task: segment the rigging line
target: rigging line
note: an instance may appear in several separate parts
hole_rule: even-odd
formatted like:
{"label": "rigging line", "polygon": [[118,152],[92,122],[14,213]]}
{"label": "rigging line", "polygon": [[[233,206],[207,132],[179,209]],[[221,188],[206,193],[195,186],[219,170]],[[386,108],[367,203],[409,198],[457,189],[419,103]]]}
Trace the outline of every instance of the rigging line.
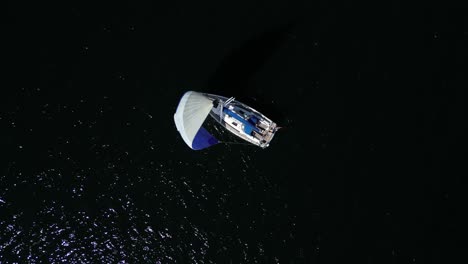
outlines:
{"label": "rigging line", "polygon": [[218,141],[219,143],[228,144],[244,145],[245,145],[256,146],[254,145],[249,143],[235,142],[222,141]]}

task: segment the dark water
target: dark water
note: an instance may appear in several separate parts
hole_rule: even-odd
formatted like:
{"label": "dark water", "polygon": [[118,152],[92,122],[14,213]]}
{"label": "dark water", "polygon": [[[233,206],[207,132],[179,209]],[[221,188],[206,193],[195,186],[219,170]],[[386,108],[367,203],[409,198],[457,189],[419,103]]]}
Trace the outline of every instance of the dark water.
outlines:
{"label": "dark water", "polygon": [[[126,4],[71,4],[24,6],[20,3],[9,5],[3,34],[7,39],[0,102],[0,263],[450,263],[462,254],[457,248],[464,226],[461,179],[464,175],[461,139],[464,135],[464,92],[467,74],[460,69],[466,65],[468,28],[461,12],[439,6],[411,7],[401,2],[389,2],[385,6],[335,3],[242,1],[229,4],[175,1],[164,4],[145,2]],[[173,125],[173,115],[179,99],[186,90],[205,91],[238,99],[255,107],[283,127],[266,150],[244,145],[218,145],[202,151],[192,151],[184,143]]]}

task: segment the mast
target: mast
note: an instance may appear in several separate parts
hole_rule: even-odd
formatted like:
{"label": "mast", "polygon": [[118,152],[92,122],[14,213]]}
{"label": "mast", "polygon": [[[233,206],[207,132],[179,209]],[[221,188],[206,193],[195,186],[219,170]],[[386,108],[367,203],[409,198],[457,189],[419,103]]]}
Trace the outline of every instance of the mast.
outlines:
{"label": "mast", "polygon": [[222,124],[222,118],[223,108],[223,104],[220,104],[219,120],[220,124]]}
{"label": "mast", "polygon": [[224,104],[221,105],[220,112],[220,123],[222,122],[223,108],[224,107],[231,103],[233,100],[234,102],[235,97],[231,97],[225,101]]}

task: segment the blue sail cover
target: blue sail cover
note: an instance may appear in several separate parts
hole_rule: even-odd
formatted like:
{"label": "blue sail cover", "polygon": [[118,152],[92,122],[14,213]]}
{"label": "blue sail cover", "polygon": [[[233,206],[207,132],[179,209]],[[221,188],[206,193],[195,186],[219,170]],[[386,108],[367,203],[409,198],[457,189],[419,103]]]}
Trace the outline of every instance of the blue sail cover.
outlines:
{"label": "blue sail cover", "polygon": [[226,108],[223,108],[223,112],[228,115],[234,118],[243,124],[244,124],[244,132],[250,135],[252,132],[253,131],[259,132],[259,129],[254,125],[250,122],[244,119],[240,116],[232,111]]}

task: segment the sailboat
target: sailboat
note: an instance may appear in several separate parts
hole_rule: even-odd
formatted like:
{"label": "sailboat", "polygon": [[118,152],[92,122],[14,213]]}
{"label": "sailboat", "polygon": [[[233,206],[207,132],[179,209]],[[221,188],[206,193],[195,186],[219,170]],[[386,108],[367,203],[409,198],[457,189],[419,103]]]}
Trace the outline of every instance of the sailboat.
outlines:
{"label": "sailboat", "polygon": [[238,101],[233,97],[228,98],[223,96],[193,91],[186,91],[180,100],[174,116],[175,125],[185,143],[193,150],[200,150],[214,145],[220,143],[203,125],[208,116],[214,120],[225,129],[246,142],[264,149],[268,147],[276,132],[279,128],[276,123],[251,107]]}

